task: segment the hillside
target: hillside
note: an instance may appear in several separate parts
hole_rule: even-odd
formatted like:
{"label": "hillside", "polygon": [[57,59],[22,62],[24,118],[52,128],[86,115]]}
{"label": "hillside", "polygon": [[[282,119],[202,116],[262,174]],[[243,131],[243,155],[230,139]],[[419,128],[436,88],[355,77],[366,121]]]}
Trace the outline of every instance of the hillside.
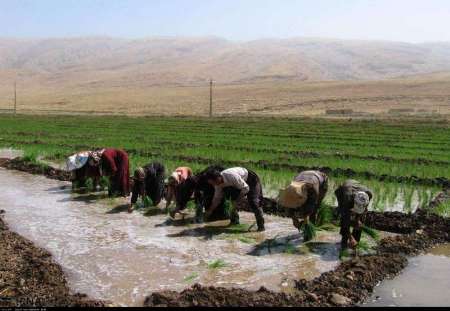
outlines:
{"label": "hillside", "polygon": [[[449,75],[435,73],[450,71],[450,43],[413,44],[396,42],[366,41],[349,41],[325,39],[307,39],[261,40],[246,42],[233,42],[218,38],[159,38],[132,40],[94,37],[87,38],[26,40],[0,39],[0,108],[10,107],[12,99],[12,85],[15,78],[18,82],[18,97],[22,109],[98,110],[133,113],[168,113],[189,111],[195,113],[204,110],[203,106],[208,100],[207,80],[211,77],[217,82],[218,109],[223,106],[224,111],[256,111],[261,107],[295,105],[300,94],[302,103],[332,98],[344,92],[342,86],[355,85],[355,89],[346,96],[354,97],[359,89],[375,88],[360,96],[383,93],[388,82],[377,83],[372,81],[390,79],[402,79],[414,86],[402,90],[389,90],[387,94],[423,96],[430,93],[430,87],[437,92],[430,94],[440,96],[439,102],[445,101]],[[408,76],[417,76],[421,87]],[[403,83],[395,82],[397,87]],[[439,87],[443,82],[445,89]]]}

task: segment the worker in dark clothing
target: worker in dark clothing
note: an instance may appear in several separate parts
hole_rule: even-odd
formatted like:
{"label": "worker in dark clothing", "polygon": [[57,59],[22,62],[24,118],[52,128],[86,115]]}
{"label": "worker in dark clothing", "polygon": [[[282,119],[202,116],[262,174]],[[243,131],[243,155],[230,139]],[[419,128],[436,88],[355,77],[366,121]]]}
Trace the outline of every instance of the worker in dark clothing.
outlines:
{"label": "worker in dark clothing", "polygon": [[206,212],[206,218],[208,218],[220,204],[223,198],[229,196],[231,199],[233,207],[230,219],[232,224],[239,224],[238,206],[241,201],[246,199],[255,216],[258,228],[260,232],[265,230],[262,206],[263,200],[262,188],[260,180],[256,173],[241,167],[235,167],[223,171],[219,171],[214,169],[206,173],[208,182],[214,187],[214,196],[211,205]]}
{"label": "worker in dark clothing", "polygon": [[101,169],[97,166],[93,166],[89,165],[88,161],[91,151],[83,151],[75,154],[67,158],[66,164],[67,170],[72,172],[72,188],[82,188],[86,187],[86,183],[89,178],[93,181],[93,188],[96,189],[100,182],[101,174]]}
{"label": "worker in dark clothing", "polygon": [[287,188],[280,191],[279,200],[279,205],[285,208],[289,217],[292,218],[294,226],[299,230],[301,230],[301,223],[298,218],[303,218],[304,223],[308,223],[310,220],[314,222],[316,217],[316,214],[328,190],[328,178],[325,173],[318,171],[304,171],[294,178],[290,185]]}
{"label": "worker in dark clothing", "polygon": [[131,200],[128,212],[132,212],[134,203],[135,205],[139,196],[144,197],[149,196],[152,201],[153,205],[157,206],[162,200],[164,193],[165,166],[161,164],[156,162],[147,165],[143,167],[139,167],[135,170],[133,178],[133,184]]}
{"label": "worker in dark clothing", "polygon": [[[341,250],[347,249],[349,246],[352,248],[356,247],[361,238],[364,216],[366,212],[373,195],[371,191],[366,187],[362,185],[357,181],[353,180],[347,180],[334,192],[338,201],[338,212],[340,216],[340,227],[341,225],[340,233],[342,237],[341,244]],[[353,226],[353,231],[350,233],[350,226]]]}

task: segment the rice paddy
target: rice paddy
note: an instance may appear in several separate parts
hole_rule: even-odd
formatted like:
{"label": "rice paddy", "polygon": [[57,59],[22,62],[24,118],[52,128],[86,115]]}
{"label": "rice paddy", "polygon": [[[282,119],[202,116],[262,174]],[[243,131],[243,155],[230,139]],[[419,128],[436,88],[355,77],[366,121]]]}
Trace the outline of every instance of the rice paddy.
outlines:
{"label": "rice paddy", "polygon": [[[22,149],[31,162],[41,159],[62,163],[68,155],[81,150],[109,147],[126,149],[130,156],[131,170],[152,161],[161,161],[169,172],[178,166],[190,166],[196,172],[211,164],[221,164],[225,166],[244,166],[257,172],[263,182],[264,194],[273,198],[277,196],[279,189],[287,185],[301,168],[325,168],[330,174],[329,191],[323,203],[333,206],[337,204],[333,190],[346,179],[350,178],[358,180],[373,190],[375,196],[369,209],[377,211],[394,211],[413,212],[418,208],[426,205],[442,188],[442,181],[450,179],[450,131],[447,123],[399,121],[367,121],[256,118],[223,118],[217,119],[152,117],[146,118],[67,116],[12,116],[2,115],[0,119],[0,148]],[[448,213],[448,207],[439,207],[443,214]]]}

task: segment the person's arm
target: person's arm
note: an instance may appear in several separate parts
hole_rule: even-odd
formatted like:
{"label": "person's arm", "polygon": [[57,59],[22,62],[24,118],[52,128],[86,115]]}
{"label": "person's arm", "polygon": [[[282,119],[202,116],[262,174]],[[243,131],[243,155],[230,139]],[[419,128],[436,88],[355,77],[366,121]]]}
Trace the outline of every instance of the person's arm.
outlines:
{"label": "person's arm", "polygon": [[341,192],[342,191],[340,198],[338,196],[338,200],[340,208],[340,233],[342,236],[343,243],[341,244],[347,246],[348,240],[349,239],[351,235],[350,231],[351,221],[351,213],[352,203],[353,201],[351,195],[344,190],[342,188]]}
{"label": "person's arm", "polygon": [[166,205],[166,209],[168,209],[170,206],[174,197],[174,190],[172,185],[169,185],[167,189]]}
{"label": "person's arm", "polygon": [[207,211],[207,216],[212,214],[215,209],[219,206],[222,200],[224,195],[223,190],[221,187],[217,187],[216,185],[213,198],[210,206]]}
{"label": "person's arm", "polygon": [[128,208],[128,212],[131,213],[133,209],[133,205],[136,204],[139,194],[139,188],[138,181],[135,180],[133,184],[132,194],[130,204]]}

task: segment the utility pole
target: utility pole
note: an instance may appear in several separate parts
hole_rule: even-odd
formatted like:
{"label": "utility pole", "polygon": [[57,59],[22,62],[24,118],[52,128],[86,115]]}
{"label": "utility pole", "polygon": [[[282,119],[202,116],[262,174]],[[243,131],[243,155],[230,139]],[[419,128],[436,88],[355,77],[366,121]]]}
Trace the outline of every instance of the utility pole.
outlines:
{"label": "utility pole", "polygon": [[16,80],[14,83],[14,112],[15,116],[17,112],[17,95],[16,84]]}
{"label": "utility pole", "polygon": [[209,117],[212,117],[213,115],[213,81],[214,80],[210,79],[210,102],[209,113]]}

